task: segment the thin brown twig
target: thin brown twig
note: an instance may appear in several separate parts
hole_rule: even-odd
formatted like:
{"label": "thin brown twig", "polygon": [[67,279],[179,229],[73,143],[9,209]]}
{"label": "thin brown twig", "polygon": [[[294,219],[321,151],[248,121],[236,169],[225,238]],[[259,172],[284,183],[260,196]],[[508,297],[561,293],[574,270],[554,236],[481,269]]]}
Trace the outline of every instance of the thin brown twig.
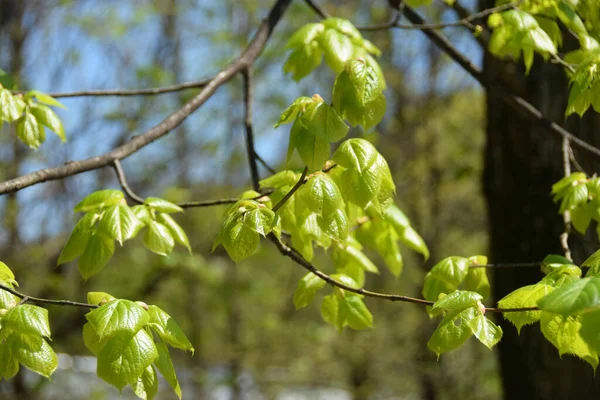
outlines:
{"label": "thin brown twig", "polygon": [[250,168],[250,172],[253,189],[257,191],[260,189],[259,176],[257,162],[257,156],[255,150],[253,129],[252,116],[253,91],[252,78],[252,70],[250,66],[242,71],[244,94],[244,120],[247,155]]}
{"label": "thin brown twig", "polygon": [[[47,93],[50,97],[59,98],[83,97],[102,96],[129,96],[152,95],[156,95],[175,92],[190,89],[199,89],[204,87],[214,78],[209,78],[200,81],[186,82],[162,87],[138,89],[107,89],[87,90],[68,92],[53,92]],[[27,93],[22,91],[13,91],[13,93]]]}
{"label": "thin brown twig", "polygon": [[136,194],[127,183],[126,177],[119,160],[114,160],[113,167],[115,171],[120,185],[128,197],[135,202],[139,204],[144,204],[144,199]]}
{"label": "thin brown twig", "polygon": [[[560,237],[560,243],[566,258],[571,261],[572,261],[571,253],[568,242],[570,230],[571,230],[571,219],[570,212],[566,209],[563,213],[564,230]],[[562,156],[563,172],[565,177],[571,176],[571,167],[570,163],[569,154],[570,144],[568,138],[564,137],[562,144]]]}
{"label": "thin brown twig", "polygon": [[[267,237],[277,247],[281,254],[291,259],[297,264],[303,267],[323,280],[331,285],[347,291],[363,295],[367,297],[377,298],[392,301],[406,302],[424,305],[428,306],[432,306],[435,302],[413,297],[401,295],[383,293],[370,291],[363,288],[357,288],[349,286],[333,278],[327,274],[317,269],[316,267],[306,260],[296,251],[291,247],[285,244],[271,232]],[[538,310],[538,307],[512,308],[502,308],[486,307],[484,311],[495,312],[520,312]]]}
{"label": "thin brown twig", "polygon": [[0,283],[0,289],[12,294],[17,297],[21,299],[20,305],[24,301],[42,304],[60,305],[67,306],[72,306],[88,308],[95,308],[99,307],[98,305],[78,302],[67,300],[57,300],[41,298],[26,295],[10,287]]}
{"label": "thin brown twig", "polygon": [[249,199],[232,198],[228,198],[212,200],[200,201],[195,201],[175,203],[178,206],[182,208],[193,208],[213,206],[220,205],[233,204],[241,200],[258,200],[267,196],[271,194],[273,191],[272,189],[263,191],[260,195]]}
{"label": "thin brown twig", "polygon": [[303,171],[299,180],[298,181],[290,190],[272,209],[273,212],[275,212],[284,205],[299,188],[305,183],[305,179],[308,172],[308,167],[305,167]]}
{"label": "thin brown twig", "polygon": [[268,164],[259,154],[255,152],[255,156],[258,162],[262,164],[264,168],[272,174],[276,174],[278,172]]}

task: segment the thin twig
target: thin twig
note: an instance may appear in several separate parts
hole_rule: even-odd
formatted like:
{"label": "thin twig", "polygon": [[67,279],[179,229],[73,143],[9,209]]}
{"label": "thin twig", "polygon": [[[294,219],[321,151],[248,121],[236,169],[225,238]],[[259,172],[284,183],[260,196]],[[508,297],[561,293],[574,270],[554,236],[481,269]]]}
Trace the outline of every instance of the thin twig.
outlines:
{"label": "thin twig", "polygon": [[244,123],[246,135],[246,145],[249,165],[250,169],[252,185],[254,190],[258,191],[260,187],[257,160],[257,156],[255,151],[252,118],[253,89],[252,80],[252,71],[250,66],[242,71],[244,92]]}
{"label": "thin twig", "polygon": [[[128,96],[151,95],[156,95],[180,91],[188,89],[197,89],[202,88],[209,84],[213,77],[199,81],[189,82],[161,87],[138,89],[110,89],[88,90],[69,92],[64,92],[46,93],[55,98],[61,98],[95,96]],[[13,93],[25,93],[21,91],[17,91]]]}
{"label": "thin twig", "polygon": [[[285,244],[272,233],[266,237],[276,245],[281,254],[291,259],[295,262],[331,285],[345,290],[351,292],[363,295],[369,297],[382,299],[390,301],[394,301],[414,303],[423,305],[432,306],[435,302],[413,297],[393,294],[382,293],[370,291],[363,288],[357,288],[349,286],[333,278],[327,274],[319,270],[309,262],[302,257],[297,251]],[[537,310],[537,307],[517,308],[508,309],[496,308],[486,308],[485,311],[494,312],[519,312]]]}
{"label": "thin twig", "polygon": [[83,303],[67,300],[55,300],[35,297],[24,294],[12,288],[2,284],[0,284],[0,289],[12,294],[17,297],[21,299],[20,305],[24,300],[26,301],[40,304],[44,304],[61,305],[81,307],[88,308],[96,308],[100,306],[93,304]]}
{"label": "thin twig", "polygon": [[278,172],[268,164],[259,154],[255,152],[255,156],[258,162],[266,169],[272,174],[276,174]]}
{"label": "thin twig", "polygon": [[136,194],[127,183],[126,177],[119,160],[114,160],[113,167],[115,171],[120,185],[128,197],[135,202],[139,204],[144,204],[144,199]]}
{"label": "thin twig", "polygon": [[470,268],[519,268],[524,267],[522,268],[533,267],[541,267],[542,262],[525,262],[523,263],[499,263],[489,264],[471,265]]}
{"label": "thin twig", "polygon": [[305,179],[308,172],[308,167],[305,167],[303,171],[299,180],[298,181],[290,190],[272,209],[273,212],[275,212],[284,205],[299,188],[305,183]]}
{"label": "thin twig", "polygon": [[582,172],[589,176],[585,170],[579,163],[575,157],[573,150],[571,146],[569,146],[569,158],[571,162],[579,172]]}
{"label": "thin twig", "polygon": [[183,202],[179,203],[174,203],[178,206],[182,208],[193,208],[213,206],[220,205],[233,204],[241,200],[258,200],[267,196],[271,194],[274,190],[271,189],[263,191],[260,195],[249,199],[231,198],[218,199],[214,200],[198,201]]}
{"label": "thin twig", "polygon": [[41,169],[0,183],[0,194],[12,193],[36,184],[52,180],[62,179],[88,171],[99,169],[112,164],[116,160],[124,159],[156,140],[164,136],[176,128],[192,113],[204,104],[216,91],[220,87],[229,81],[240,72],[249,67],[262,52],[275,27],[292,0],[277,0],[271,9],[267,18],[263,20],[258,30],[242,54],[213,77],[199,93],[181,108],[150,129],[136,136],[126,143],[105,154],[82,160],[69,162],[60,167]]}
{"label": "thin twig", "polygon": [[[567,210],[563,212],[564,231],[560,236],[560,242],[566,258],[571,261],[572,261],[571,253],[568,242],[569,235],[571,227],[571,219],[570,212]],[[570,144],[568,138],[564,137],[562,144],[562,156],[563,172],[565,177],[571,176],[571,169],[569,155]]]}
{"label": "thin twig", "polygon": [[330,18],[331,16],[326,11],[311,0],[305,0],[306,4],[317,14],[323,19]]}

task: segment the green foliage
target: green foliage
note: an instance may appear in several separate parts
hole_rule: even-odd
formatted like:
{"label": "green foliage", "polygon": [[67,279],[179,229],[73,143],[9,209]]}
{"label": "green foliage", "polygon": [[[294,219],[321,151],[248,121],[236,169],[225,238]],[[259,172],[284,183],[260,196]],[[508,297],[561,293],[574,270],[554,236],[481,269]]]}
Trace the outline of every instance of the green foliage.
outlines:
{"label": "green foliage", "polygon": [[321,64],[324,55],[326,62],[333,71],[339,72],[343,69],[346,62],[352,59],[364,59],[378,71],[382,82],[383,78],[378,65],[372,56],[380,56],[380,51],[371,42],[363,38],[359,31],[348,20],[337,18],[328,18],[319,23],[313,23],[307,24],[295,32],[289,40],[285,48],[292,50],[284,66],[284,72],[291,73],[294,80],[300,80],[309,74]]}
{"label": "green foliage", "polygon": [[427,345],[437,356],[461,346],[467,339],[473,335],[482,343],[490,349],[498,343],[502,336],[502,329],[484,316],[485,310],[481,302],[482,296],[478,293],[466,291],[454,291],[439,298],[431,308],[431,315],[443,315],[443,319],[432,335]]}
{"label": "green foliage", "polygon": [[317,291],[325,286],[325,281],[313,274],[309,272],[300,280],[294,294],[293,300],[296,310],[307,306],[313,301]]}
{"label": "green foliage", "polygon": [[253,200],[241,200],[228,210],[220,232],[213,245],[213,250],[221,243],[229,255],[234,261],[238,262],[249,256],[257,249],[261,235],[266,237],[266,235],[272,232],[277,234],[280,230],[280,222],[278,216],[270,209],[263,204]]}
{"label": "green foliage", "polygon": [[576,67],[575,71],[571,77],[571,88],[566,111],[567,116],[576,112],[581,117],[591,105],[596,112],[600,112],[600,51],[596,50]]}
{"label": "green foliage", "polygon": [[38,91],[31,91],[24,94],[13,94],[8,88],[0,87],[0,121],[15,122],[17,136],[24,143],[31,148],[36,149],[45,141],[45,127],[49,128],[57,134],[64,143],[66,138],[62,122],[56,114],[48,105],[65,108],[62,104],[50,96]]}
{"label": "green foliage", "polygon": [[[324,297],[321,309],[321,314],[324,321],[334,326],[340,331],[346,326],[356,330],[362,330],[373,326],[373,319],[372,315],[364,303],[361,295],[338,288],[334,288],[332,293]],[[342,274],[333,274],[333,278],[351,287],[358,288],[357,283],[349,276]]]}
{"label": "green foliage", "polygon": [[[114,299],[111,295],[104,293],[89,293],[88,298],[98,301],[102,305],[85,315],[88,321],[83,330],[84,342],[92,353],[98,357],[97,372],[99,377],[121,390],[125,385],[130,385],[138,397],[151,400],[157,393],[158,383],[155,367],[162,374],[180,399],[182,394],[166,344],[187,351],[194,351],[190,342],[170,316],[157,306],[121,299]],[[155,342],[155,334],[161,341]]]}
{"label": "green foliage", "polygon": [[440,294],[447,294],[456,290],[460,284],[464,281],[468,273],[470,263],[468,259],[463,257],[448,257],[438,263],[426,274],[422,293],[425,299],[433,301],[438,301]]}
{"label": "green foliage", "polygon": [[563,315],[564,316],[574,315],[574,314],[593,310],[600,307],[600,297],[596,295],[600,290],[600,277],[594,276],[576,280],[563,285],[538,301],[538,305],[541,310]]}
{"label": "green foliage", "polygon": [[383,82],[380,78],[376,70],[365,61],[361,59],[346,62],[343,69],[336,78],[333,89],[333,107],[338,110],[341,116],[349,121],[352,126],[360,125],[367,131],[379,123],[383,119],[386,108],[386,101],[382,91],[384,87]]}
{"label": "green foliage", "polygon": [[[539,284],[525,286],[517,289],[506,296],[497,303],[500,308],[523,308],[536,307],[538,301],[553,290],[553,286],[537,283]],[[508,312],[503,314],[504,318],[506,319],[516,326],[518,332],[520,333],[522,327],[539,321],[541,317],[541,311],[526,311],[522,312]]]}
{"label": "green foliage", "polygon": [[84,216],[77,223],[59,257],[57,264],[59,265],[79,258],[78,265],[82,277],[86,279],[98,273],[111,259],[115,251],[114,240],[122,246],[125,241],[132,239],[143,229],[147,228],[142,241],[148,249],[157,254],[165,256],[170,255],[176,242],[184,246],[191,252],[191,248],[188,237],[183,230],[168,213],[182,212],[180,207],[165,200],[151,197],[146,199],[143,205],[129,207],[126,202],[123,193],[118,190],[109,189],[95,192],[89,195],[76,205],[74,212],[85,212]]}

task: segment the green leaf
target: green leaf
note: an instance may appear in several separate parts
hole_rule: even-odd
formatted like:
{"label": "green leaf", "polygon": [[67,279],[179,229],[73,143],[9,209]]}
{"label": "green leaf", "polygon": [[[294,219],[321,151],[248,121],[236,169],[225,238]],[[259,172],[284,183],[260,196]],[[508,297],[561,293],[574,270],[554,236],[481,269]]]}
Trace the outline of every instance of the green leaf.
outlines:
{"label": "green leaf", "polygon": [[373,326],[373,318],[363,301],[359,296],[345,296],[339,300],[339,305],[338,318],[342,318],[349,327],[355,330],[362,330]]}
{"label": "green leaf", "polygon": [[317,276],[309,272],[300,280],[296,289],[294,293],[293,300],[296,310],[307,306],[313,301],[317,291],[325,286],[326,282]]}
{"label": "green leaf", "polygon": [[158,353],[158,357],[155,362],[155,364],[159,371],[175,392],[177,396],[181,399],[182,397],[182,393],[179,382],[177,378],[175,369],[172,362],[168,349],[164,343],[160,342],[161,343],[156,343]]}
{"label": "green leaf", "polygon": [[85,214],[78,222],[75,226],[67,241],[67,242],[60,255],[57,261],[57,266],[73,260],[83,254],[87,246],[89,239],[93,236],[92,229],[98,219],[98,215],[93,212]]}
{"label": "green leaf", "polygon": [[167,256],[172,252],[175,244],[175,240],[169,228],[161,223],[152,220],[148,225],[148,227],[143,238],[143,242],[146,247],[153,252],[160,255]]}
{"label": "green leaf", "polygon": [[0,85],[5,88],[13,90],[14,88],[15,90],[15,80],[13,76],[2,69],[0,69]]}
{"label": "green leaf", "polygon": [[480,306],[483,298],[480,294],[474,292],[457,290],[440,298],[440,299],[435,302],[431,309],[431,315],[437,315],[455,312],[475,306]]}
{"label": "green leaf", "polygon": [[66,138],[63,125],[60,119],[50,107],[44,105],[32,103],[29,106],[29,112],[34,115],[38,122],[40,124],[44,125],[56,133],[60,137],[61,141],[65,142]]}
{"label": "green leaf", "polygon": [[157,333],[163,341],[171,346],[182,350],[194,352],[194,349],[189,340],[179,326],[173,319],[172,317],[157,306],[151,304],[148,308],[148,313],[150,317],[149,321],[152,327]]}
{"label": "green leaf", "polygon": [[362,224],[356,232],[357,239],[366,246],[378,252],[382,257],[386,265],[392,274],[397,277],[401,274],[403,267],[403,260],[397,243],[398,237],[396,232],[390,223],[381,219],[376,219]]}
{"label": "green leaf", "polygon": [[260,181],[260,189],[271,188],[279,188],[289,186],[293,186],[299,179],[298,174],[291,170],[285,170],[275,174],[268,178],[264,179]]}
{"label": "green leaf", "polygon": [[331,148],[329,142],[325,139],[314,135],[299,122],[297,119],[294,123],[290,132],[290,150],[288,150],[288,159],[294,149],[295,149],[302,160],[308,167],[310,171],[320,170],[325,163],[329,159]]}
{"label": "green leaf", "polygon": [[346,62],[352,58],[354,51],[354,45],[349,37],[335,29],[328,29],[318,37],[318,42],[324,54],[326,62],[331,69],[336,72],[342,71]]}
{"label": "green leaf", "polygon": [[379,154],[374,146],[369,141],[362,139],[354,138],[345,141],[340,145],[334,154],[333,159],[336,163],[346,168],[355,170],[361,174],[368,170],[376,162],[378,154]]}
{"label": "green leaf", "polygon": [[149,313],[143,307],[132,301],[123,299],[116,299],[102,305],[86,314],[86,318],[90,323],[94,329],[100,340],[113,337],[121,333],[128,333],[132,335],[139,331],[143,327],[151,320]]}
{"label": "green leaf", "polygon": [[8,380],[15,376],[19,370],[19,364],[15,357],[11,346],[12,342],[11,338],[8,339],[0,344],[0,379],[4,379]]}
{"label": "green leaf", "polygon": [[74,212],[85,212],[104,208],[110,206],[116,205],[120,203],[124,200],[124,194],[119,190],[109,189],[94,192],[86,197],[79,203],[74,207]]}
{"label": "green leaf", "polygon": [[541,330],[544,336],[549,341],[558,349],[559,355],[568,354],[576,355],[590,364],[595,370],[598,364],[598,355],[582,338],[579,333],[581,326],[582,328],[581,316],[567,316],[559,315],[548,312],[542,312],[540,323]]}
{"label": "green leaf", "polygon": [[581,269],[574,265],[562,265],[562,266],[555,268],[549,272],[547,276],[542,279],[540,283],[543,283],[551,286],[557,288],[569,283],[579,280],[581,276]]}
{"label": "green leaf", "polygon": [[244,223],[243,219],[239,218],[235,218],[225,222],[213,246],[213,250],[221,243],[231,258],[236,262],[238,262],[250,256],[258,248],[260,235],[248,225]]}
{"label": "green leaf", "polygon": [[293,50],[283,67],[284,73],[291,73],[294,80],[299,81],[308,75],[322,63],[323,53],[317,42],[312,42]]}
{"label": "green leaf", "polygon": [[[539,300],[545,296],[553,290],[553,287],[545,284],[538,284],[525,286],[517,289],[506,296],[498,302],[498,308],[519,308],[536,307]],[[517,329],[519,333],[523,326],[532,324],[540,320],[541,316],[541,311],[525,311],[521,312],[513,312],[503,313],[504,318],[511,322]]]}
{"label": "green leaf", "polygon": [[600,311],[586,312],[577,319],[581,324],[579,331],[580,336],[589,346],[592,351],[596,353],[600,353],[600,331],[597,326],[600,326]]}
{"label": "green leaf", "polygon": [[15,277],[11,269],[4,263],[0,261],[0,280],[10,282],[15,280]]}
{"label": "green leaf", "polygon": [[97,375],[104,380],[121,390],[125,385],[130,384],[134,385],[144,372],[158,357],[158,353],[155,345],[151,337],[144,329],[140,329],[136,334],[126,333],[122,333],[110,339],[106,344],[98,356],[97,371]]}
{"label": "green leaf", "polygon": [[130,209],[135,215],[144,225],[148,225],[154,219],[148,207],[144,205],[135,205],[137,206],[132,206]]}
{"label": "green leaf", "polygon": [[340,18],[334,18],[330,17],[323,20],[322,24],[325,28],[334,29],[341,33],[346,35],[351,38],[362,39],[360,32],[349,20]]}
{"label": "green leaf", "polygon": [[334,294],[336,293],[332,293],[324,297],[323,300],[320,311],[322,317],[324,321],[334,326],[340,331],[343,329],[343,323],[340,324],[338,316],[339,312],[339,304],[338,297]]}
{"label": "green leaf", "polygon": [[19,97],[15,96],[8,90],[4,88],[0,88],[0,119],[9,122],[14,122],[20,118],[25,108],[25,104],[23,100]]}
{"label": "green leaf", "polygon": [[48,312],[46,309],[36,306],[27,304],[23,304],[10,309],[1,319],[2,329],[12,330],[16,333],[31,335],[37,335],[46,337],[50,337],[51,333],[48,318]]}
{"label": "green leaf", "polygon": [[115,297],[107,293],[103,292],[88,292],[87,297],[87,302],[90,304],[103,304],[112,301],[116,299]]}
{"label": "green leaf", "polygon": [[56,355],[53,350],[49,345],[42,337],[34,335],[24,335],[14,334],[10,336],[15,341],[11,344],[13,357],[25,367],[45,377],[49,377],[55,371],[58,366],[58,360]]}
{"label": "green leaf", "polygon": [[183,212],[183,209],[179,206],[166,200],[154,197],[149,197],[144,200],[144,204],[149,207],[154,209],[159,212],[164,213],[174,213]]}
{"label": "green leaf", "polygon": [[466,290],[476,292],[480,294],[484,300],[488,298],[490,294],[490,284],[486,272],[485,268],[470,268],[464,281]]}
{"label": "green leaf", "polygon": [[144,371],[142,375],[132,386],[134,393],[140,398],[144,400],[149,400],[153,399],[156,395],[158,391],[158,378],[155,370],[151,364]]}
{"label": "green leaf", "polygon": [[476,305],[462,310],[447,313],[440,323],[437,329],[435,330],[427,344],[428,347],[439,357],[441,354],[460,347],[467,339],[474,334],[470,326],[469,321],[476,318],[481,312]]}
{"label": "green leaf", "polygon": [[582,267],[590,267],[590,268],[586,274],[586,277],[594,276],[600,274],[600,250],[598,250],[589,257],[583,262]]}
{"label": "green leaf", "polygon": [[481,314],[475,317],[475,318],[468,320],[468,324],[474,334],[480,342],[490,349],[492,349],[501,339],[503,334],[502,329],[487,318]]}
{"label": "green leaf", "polygon": [[79,259],[78,264],[78,268],[83,278],[87,279],[100,271],[110,260],[114,252],[114,241],[110,238],[98,233],[94,233],[89,239],[83,253]]}
{"label": "green leaf", "polygon": [[116,205],[107,207],[101,217],[97,227],[98,231],[116,240],[122,245],[124,241],[128,240],[136,236],[139,231],[145,226],[136,216],[130,208],[122,204],[118,204]]}
{"label": "green leaf", "polygon": [[290,38],[287,43],[285,47],[289,49],[292,48],[292,49],[304,46],[314,41],[321,33],[325,31],[325,26],[321,23],[310,23],[305,25],[301,28],[296,31]]}
{"label": "green leaf", "polygon": [[306,110],[299,114],[298,118],[300,122],[309,132],[315,136],[330,142],[334,142],[344,138],[347,133],[349,128],[343,121],[335,109],[323,101],[319,96],[320,101],[310,103],[306,106]]}
{"label": "green leaf", "polygon": [[432,268],[432,270],[426,274],[422,292],[425,299],[432,301],[437,301],[440,294],[453,292],[465,279],[469,270],[469,259],[461,257],[449,257],[442,260]]}
{"label": "green leaf", "polygon": [[586,311],[591,311],[600,306],[600,277],[590,277],[577,280],[571,283],[562,285],[562,286],[538,301],[538,305],[540,309],[565,316],[573,315],[573,314]]}
{"label": "green leaf", "polygon": [[59,107],[65,109],[67,108],[61,103],[53,97],[49,96],[49,95],[39,91],[35,90],[31,90],[26,93],[27,98],[32,96],[36,98],[40,103],[43,103],[47,105]]}
{"label": "green leaf", "polygon": [[174,239],[178,243],[187,248],[191,255],[192,252],[188,237],[184,230],[181,227],[169,214],[160,213],[157,217],[157,221],[166,226]]}
{"label": "green leaf", "polygon": [[102,350],[106,343],[110,338],[107,337],[102,340],[99,337],[93,327],[89,322],[86,322],[83,327],[83,337],[85,346],[96,356],[98,356]]}
{"label": "green leaf", "polygon": [[34,115],[27,111],[26,111],[23,116],[16,121],[16,128],[17,136],[28,146],[33,149],[37,149],[45,140],[45,132],[43,127],[38,122]]}
{"label": "green leaf", "polygon": [[333,91],[333,106],[339,112],[342,117],[347,119],[352,126],[361,125],[367,131],[379,123],[383,119],[386,108],[386,101],[382,91],[383,86],[376,71],[363,60],[353,60],[347,62],[335,81]]}

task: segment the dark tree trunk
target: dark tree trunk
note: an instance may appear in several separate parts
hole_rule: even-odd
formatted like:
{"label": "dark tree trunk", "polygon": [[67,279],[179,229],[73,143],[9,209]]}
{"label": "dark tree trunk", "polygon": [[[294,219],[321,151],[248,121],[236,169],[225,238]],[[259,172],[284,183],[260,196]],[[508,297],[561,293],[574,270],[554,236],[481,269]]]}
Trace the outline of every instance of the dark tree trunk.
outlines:
{"label": "dark tree trunk", "polygon": [[[487,101],[487,142],[485,158],[484,189],[488,207],[490,230],[490,259],[496,262],[540,261],[549,253],[562,254],[559,238],[564,229],[562,219],[549,194],[551,186],[563,176],[561,156],[561,139],[523,118],[488,92]],[[520,337],[510,323],[499,319],[505,335],[499,345],[499,355],[505,399],[596,399],[600,392],[600,379],[594,379],[592,367],[576,358],[565,354],[561,360],[556,349],[543,338],[538,325],[523,328]],[[484,60],[485,71],[517,91],[552,120],[561,123],[565,121],[564,114],[568,96],[568,81],[563,71],[555,65],[536,62],[528,77],[520,66],[501,62],[486,54]],[[538,268],[514,268],[494,271],[493,282],[494,294],[496,301],[518,287],[539,281],[542,276]],[[570,131],[596,146],[600,146],[600,118],[590,110],[583,120],[571,116],[565,125]],[[575,262],[579,263],[596,249],[584,246],[581,240],[572,235],[569,241]],[[585,153],[575,150],[576,157],[590,175],[598,170],[598,162]]]}

